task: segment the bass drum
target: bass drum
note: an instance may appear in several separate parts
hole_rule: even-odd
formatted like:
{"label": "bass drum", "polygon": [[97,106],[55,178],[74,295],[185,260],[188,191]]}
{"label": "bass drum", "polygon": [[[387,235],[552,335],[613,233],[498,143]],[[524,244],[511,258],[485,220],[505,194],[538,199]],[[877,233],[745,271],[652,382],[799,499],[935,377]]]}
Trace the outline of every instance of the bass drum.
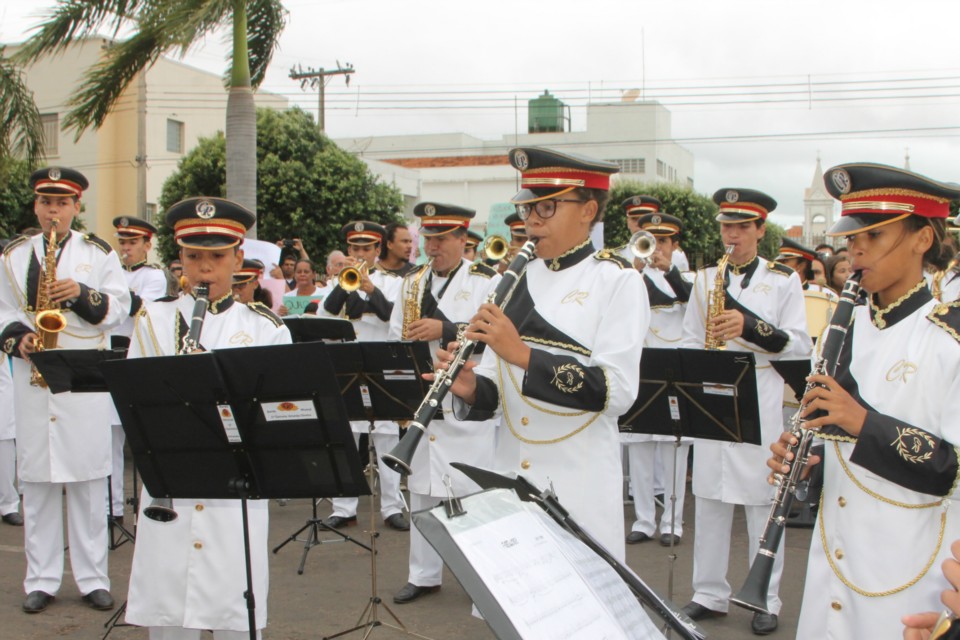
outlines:
{"label": "bass drum", "polygon": [[828,326],[834,310],[837,305],[838,299],[818,291],[806,291],[804,294],[808,333],[814,341],[818,340],[820,336]]}

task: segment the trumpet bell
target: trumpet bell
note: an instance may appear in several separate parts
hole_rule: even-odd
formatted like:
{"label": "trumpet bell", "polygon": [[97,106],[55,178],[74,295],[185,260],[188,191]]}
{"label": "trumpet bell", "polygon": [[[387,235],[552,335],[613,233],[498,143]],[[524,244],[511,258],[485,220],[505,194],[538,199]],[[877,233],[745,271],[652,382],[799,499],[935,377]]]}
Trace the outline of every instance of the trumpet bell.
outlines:
{"label": "trumpet bell", "polygon": [[353,267],[345,267],[338,275],[338,283],[340,287],[346,291],[351,292],[358,290],[360,286],[361,278],[359,270]]}
{"label": "trumpet bell", "polygon": [[635,257],[642,259],[647,259],[655,252],[657,244],[656,237],[644,230],[639,230],[631,237],[627,245]]}
{"label": "trumpet bell", "polygon": [[493,235],[485,238],[482,248],[482,252],[486,259],[498,261],[502,260],[507,254],[509,250],[509,244],[507,240],[501,236]]}

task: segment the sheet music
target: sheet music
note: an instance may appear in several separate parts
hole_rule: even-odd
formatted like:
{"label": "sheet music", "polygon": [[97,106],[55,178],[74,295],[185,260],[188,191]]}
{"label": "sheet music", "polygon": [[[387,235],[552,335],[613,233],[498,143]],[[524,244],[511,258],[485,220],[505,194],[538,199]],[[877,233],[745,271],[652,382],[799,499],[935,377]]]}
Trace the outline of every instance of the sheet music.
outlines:
{"label": "sheet music", "polygon": [[441,509],[433,512],[449,532],[523,638],[551,640],[642,640],[663,637],[653,624],[633,594],[611,567],[582,543],[562,528],[537,506],[520,502],[512,491],[494,490],[463,499],[467,515],[449,520]]}

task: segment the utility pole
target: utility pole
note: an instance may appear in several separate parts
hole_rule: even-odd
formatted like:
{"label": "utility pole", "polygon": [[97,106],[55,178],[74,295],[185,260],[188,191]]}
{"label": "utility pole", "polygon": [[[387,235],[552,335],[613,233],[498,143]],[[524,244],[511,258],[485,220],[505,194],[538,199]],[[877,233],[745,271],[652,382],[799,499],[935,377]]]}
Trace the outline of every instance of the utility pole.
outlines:
{"label": "utility pole", "polygon": [[299,64],[290,70],[289,77],[294,80],[300,80],[302,91],[308,86],[318,88],[318,128],[320,132],[325,132],[325,92],[326,76],[345,75],[346,86],[349,86],[350,76],[354,71],[353,65],[346,63],[343,67],[337,60],[337,68],[329,70],[322,68],[315,70],[311,68],[303,69]]}

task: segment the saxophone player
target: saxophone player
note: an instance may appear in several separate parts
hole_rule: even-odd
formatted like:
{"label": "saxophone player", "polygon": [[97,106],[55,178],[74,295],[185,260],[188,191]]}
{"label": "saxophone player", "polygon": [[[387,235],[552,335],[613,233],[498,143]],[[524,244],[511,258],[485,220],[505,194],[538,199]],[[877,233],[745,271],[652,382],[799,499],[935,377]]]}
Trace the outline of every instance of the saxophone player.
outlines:
{"label": "saxophone player", "polygon": [[[777,440],[783,431],[782,408],[784,381],[770,366],[770,360],[810,358],[812,347],[807,328],[801,281],[795,272],[785,265],[758,257],[758,246],[765,233],[765,218],[776,208],[776,200],[758,190],[732,189],[717,190],[713,199],[719,206],[718,220],[724,246],[733,248],[727,255],[725,274],[715,266],[699,270],[684,318],[682,347],[703,349],[706,343],[726,343],[727,350],[753,352],[757,362],[756,372],[763,446],[723,443],[705,440],[696,440],[692,490],[696,500],[693,580],[694,596],[683,611],[694,620],[726,615],[731,589],[726,577],[734,505],[744,505],[749,535],[749,559],[755,557],[773,493],[763,473],[766,444]],[[767,597],[769,613],[755,613],[751,628],[757,636],[772,633],[777,627],[781,603],[778,592],[784,554],[778,554]],[[709,317],[716,304],[725,309],[714,317]]]}
{"label": "saxophone player", "polygon": [[[413,213],[420,219],[420,235],[425,239],[425,251],[431,262],[408,274],[404,279],[391,317],[389,339],[429,340],[432,351],[453,340],[496,286],[500,278],[492,268],[479,261],[472,264],[463,255],[469,224],[476,212],[465,207],[431,202],[420,202]],[[460,472],[449,466],[449,462],[465,462],[474,466],[491,467],[493,459],[492,424],[464,423],[450,413],[450,399],[444,399],[442,416],[435,419],[412,460],[412,472],[408,479],[411,512],[432,507],[448,494],[443,478],[449,475],[454,495],[463,495],[480,489]],[[394,603],[403,604],[440,589],[443,565],[441,558],[415,527],[410,533],[409,580],[394,596]]]}
{"label": "saxophone player", "polygon": [[127,317],[132,299],[117,256],[108,243],[90,234],[84,235],[69,229],[80,212],[80,199],[89,181],[75,169],[51,167],[33,172],[29,182],[35,193],[34,210],[43,233],[32,237],[20,237],[9,244],[3,254],[5,277],[0,285],[0,345],[13,360],[13,376],[17,396],[16,441],[20,478],[23,484],[27,573],[24,585],[27,596],[21,607],[30,614],[45,610],[61,587],[64,560],[62,494],[66,491],[70,556],[74,579],[87,604],[102,611],[113,607],[107,568],[107,478],[111,470],[110,399],[107,393],[53,394],[45,387],[32,385],[30,357],[47,337],[34,326],[39,306],[52,311],[59,308],[66,325],[57,335],[58,347],[73,349],[109,348],[109,333]]}

